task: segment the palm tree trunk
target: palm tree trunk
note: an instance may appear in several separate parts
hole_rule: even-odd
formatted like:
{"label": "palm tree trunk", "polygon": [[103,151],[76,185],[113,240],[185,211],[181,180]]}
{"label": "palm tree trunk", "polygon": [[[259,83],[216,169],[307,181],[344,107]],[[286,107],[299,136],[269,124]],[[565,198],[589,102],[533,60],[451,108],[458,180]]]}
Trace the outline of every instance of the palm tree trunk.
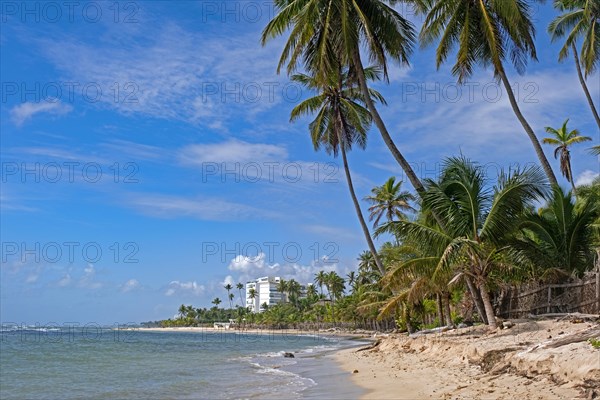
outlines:
{"label": "palm tree trunk", "polygon": [[437,295],[436,293],[437,307],[437,317],[438,315],[439,326],[444,326],[444,320],[443,307],[442,298],[440,293],[438,293]]}
{"label": "palm tree trunk", "polygon": [[578,55],[576,47],[573,42],[571,47],[573,54],[579,79],[584,92],[597,124],[600,129],[600,117],[596,109],[593,101],[587,86],[586,82],[582,73],[581,66]]}
{"label": "palm tree trunk", "polygon": [[[410,182],[422,199],[425,193],[425,188],[408,162],[400,152],[393,141],[389,133],[370,96],[358,47],[357,47],[352,56],[359,83],[360,89],[365,99],[365,103],[386,145],[408,178]],[[445,230],[445,226],[441,218],[434,212],[432,214],[440,227]]]}
{"label": "palm tree trunk", "polygon": [[390,135],[370,96],[358,47],[353,54],[353,59],[354,67],[356,71],[360,88],[365,100],[365,103],[385,143],[392,154],[407,176],[412,185],[421,196],[425,190],[421,182],[410,165],[397,148]]}
{"label": "palm tree trunk", "polygon": [[495,316],[488,290],[485,286],[485,282],[481,282],[479,285],[481,296],[483,301],[488,322],[487,322],[490,327],[495,328],[497,327]]}
{"label": "palm tree trunk", "polygon": [[515,114],[523,127],[531,142],[532,143],[537,156],[551,184],[556,185],[558,184],[553,171],[543,151],[540,143],[533,130],[523,115],[515,98],[514,93],[502,65],[499,65],[496,70],[502,81],[509,98],[510,103]]}
{"label": "palm tree trunk", "polygon": [[570,160],[567,166],[569,173],[569,178],[573,190],[573,194],[577,199],[577,191],[574,183],[574,179],[571,167],[571,165]]}
{"label": "palm tree trunk", "polygon": [[465,281],[469,290],[469,291],[477,309],[479,315],[483,322],[487,324],[487,317],[484,304],[479,292],[476,287],[471,277],[465,274]]}
{"label": "palm tree trunk", "polygon": [[368,245],[377,266],[382,275],[385,275],[385,269],[378,255],[367,225],[362,214],[361,208],[355,193],[348,165],[345,147],[345,143],[339,134],[340,145],[345,173],[349,189],[355,209]]}
{"label": "palm tree trunk", "polygon": [[450,302],[450,293],[446,292],[442,294],[442,299],[444,312],[445,320],[445,325],[449,327],[454,325],[452,319],[451,315]]}

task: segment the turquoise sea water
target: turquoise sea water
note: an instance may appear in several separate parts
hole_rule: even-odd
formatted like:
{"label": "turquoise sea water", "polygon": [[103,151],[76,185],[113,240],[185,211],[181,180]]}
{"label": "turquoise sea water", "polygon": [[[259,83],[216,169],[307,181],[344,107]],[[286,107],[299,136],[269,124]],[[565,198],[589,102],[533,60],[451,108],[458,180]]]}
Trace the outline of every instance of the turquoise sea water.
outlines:
{"label": "turquoise sea water", "polygon": [[[3,331],[0,343],[0,399],[79,399],[83,398],[106,399],[200,399],[248,398],[288,399],[309,398],[356,398],[362,392],[351,384],[347,373],[343,372],[326,356],[334,350],[357,343],[325,335],[311,335],[239,334],[235,333],[119,331],[94,328],[95,329],[15,330]],[[295,358],[283,358],[283,352],[295,352]]]}

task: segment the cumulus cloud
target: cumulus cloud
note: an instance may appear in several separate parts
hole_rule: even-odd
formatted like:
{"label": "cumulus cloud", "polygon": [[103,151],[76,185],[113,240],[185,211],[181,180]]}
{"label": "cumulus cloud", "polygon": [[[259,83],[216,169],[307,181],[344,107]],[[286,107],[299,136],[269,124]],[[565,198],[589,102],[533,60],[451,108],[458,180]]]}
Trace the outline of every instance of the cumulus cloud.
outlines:
{"label": "cumulus cloud", "polygon": [[300,283],[304,284],[313,282],[315,274],[322,270],[327,272],[331,271],[335,271],[339,274],[344,275],[351,270],[347,267],[340,267],[337,263],[331,262],[325,257],[314,261],[307,265],[304,265],[292,262],[283,264],[277,263],[269,263],[265,254],[261,253],[256,256],[249,257],[243,255],[239,255],[232,259],[227,268],[238,275],[237,279],[230,275],[225,279],[230,278],[234,282],[245,282],[253,280],[260,277],[269,276],[278,276],[286,279],[294,279]]}
{"label": "cumulus cloud", "polygon": [[597,172],[590,170],[585,170],[576,178],[575,182],[575,186],[580,186],[587,185],[591,184],[594,180],[600,176],[600,174]]}
{"label": "cumulus cloud", "polygon": [[202,295],[205,291],[205,285],[199,285],[196,281],[182,282],[176,280],[170,282],[165,293],[166,296],[183,295],[187,295],[198,296]]}
{"label": "cumulus cloud", "polygon": [[10,114],[15,125],[20,126],[25,122],[37,114],[44,113],[55,115],[63,115],[72,111],[72,107],[67,104],[62,104],[60,101],[50,102],[45,101],[36,103],[32,102],[26,102],[16,106],[11,109]]}
{"label": "cumulus cloud", "polygon": [[130,279],[124,283],[121,287],[120,289],[122,293],[124,293],[132,291],[139,288],[140,286],[140,282],[135,279]]}
{"label": "cumulus cloud", "polygon": [[72,281],[71,275],[68,273],[66,273],[57,283],[59,287],[65,287],[70,285]]}
{"label": "cumulus cloud", "polygon": [[83,276],[79,279],[78,284],[79,287],[89,289],[97,289],[102,287],[102,283],[96,281],[96,269],[92,264],[88,264],[88,266],[84,270]]}

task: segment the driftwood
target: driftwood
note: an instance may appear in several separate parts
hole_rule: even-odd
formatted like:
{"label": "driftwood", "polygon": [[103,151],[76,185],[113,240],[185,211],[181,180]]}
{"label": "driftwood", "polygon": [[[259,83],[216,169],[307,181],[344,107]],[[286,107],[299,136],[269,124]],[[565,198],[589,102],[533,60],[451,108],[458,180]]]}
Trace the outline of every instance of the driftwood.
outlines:
{"label": "driftwood", "polygon": [[594,314],[570,313],[548,313],[544,314],[535,315],[531,314],[528,317],[532,319],[550,319],[557,318],[559,321],[575,319],[579,319],[587,321],[595,321],[600,319],[600,315]]}
{"label": "driftwood", "polygon": [[381,344],[381,339],[379,339],[370,345],[356,350],[356,352],[359,352],[373,349],[377,347]]}
{"label": "driftwood", "polygon": [[588,339],[596,337],[600,337],[600,328],[592,328],[585,331],[572,334],[553,341],[542,347],[549,348],[555,348],[567,345],[573,343],[577,343],[588,340]]}

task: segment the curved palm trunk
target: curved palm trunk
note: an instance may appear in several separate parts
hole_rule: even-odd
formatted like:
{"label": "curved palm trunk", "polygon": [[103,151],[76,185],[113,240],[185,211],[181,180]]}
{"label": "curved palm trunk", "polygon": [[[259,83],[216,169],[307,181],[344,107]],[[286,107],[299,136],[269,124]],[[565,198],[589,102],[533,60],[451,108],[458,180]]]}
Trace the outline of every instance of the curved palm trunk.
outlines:
{"label": "curved palm trunk", "polygon": [[502,81],[509,98],[510,103],[515,114],[523,127],[531,142],[532,143],[537,156],[551,184],[556,185],[558,184],[556,178],[552,169],[533,130],[523,115],[515,98],[512,88],[502,65],[499,65],[496,70]]}
{"label": "curved palm trunk", "polygon": [[[352,56],[354,65],[357,75],[360,89],[365,99],[365,103],[386,145],[398,163],[421,198],[425,195],[425,189],[423,185],[408,162],[400,152],[390,135],[370,96],[359,51],[357,47]],[[445,226],[441,218],[434,212],[433,216],[443,230]]]}
{"label": "curved palm trunk", "polygon": [[348,165],[347,157],[344,143],[340,136],[340,147],[343,161],[344,169],[349,189],[356,212],[359,220],[369,248],[374,258],[376,264],[381,274],[384,275],[385,273],[385,269],[378,255],[366,223],[362,214],[361,208],[355,193]]}
{"label": "curved palm trunk", "polygon": [[586,96],[588,102],[597,124],[600,129],[600,117],[596,109],[593,101],[587,86],[586,82],[582,73],[581,66],[578,55],[577,50],[574,43],[572,43],[572,50],[573,54],[580,83]]}
{"label": "curved palm trunk", "polygon": [[367,107],[385,143],[392,154],[407,176],[412,185],[421,196],[425,190],[421,182],[410,165],[397,148],[390,135],[370,96],[361,59],[357,49],[353,54],[353,62],[356,71],[361,92],[362,92]]}

